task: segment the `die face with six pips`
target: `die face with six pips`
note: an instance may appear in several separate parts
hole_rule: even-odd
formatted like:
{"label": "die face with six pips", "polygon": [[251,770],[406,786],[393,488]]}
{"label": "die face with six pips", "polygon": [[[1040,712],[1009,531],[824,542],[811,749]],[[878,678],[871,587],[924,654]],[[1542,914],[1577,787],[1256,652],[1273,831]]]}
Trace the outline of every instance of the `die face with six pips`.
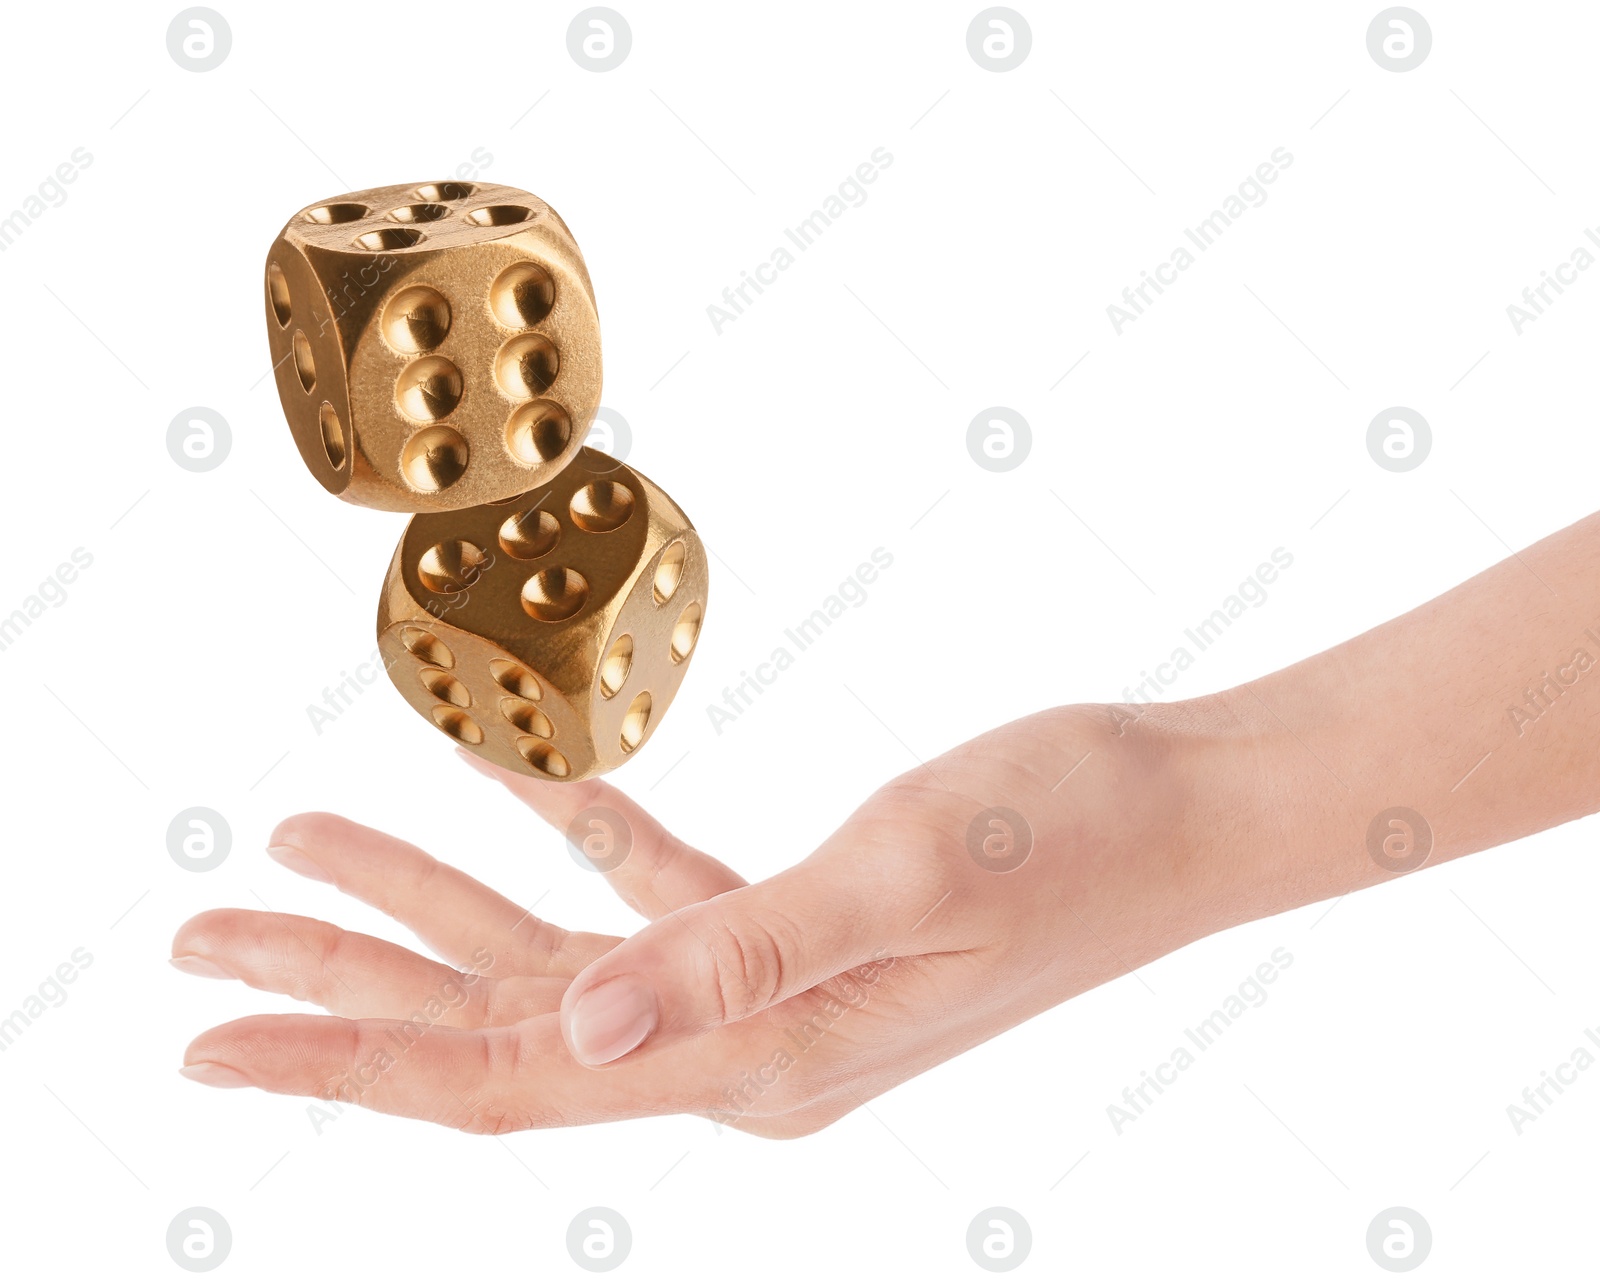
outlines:
{"label": "die face with six pips", "polygon": [[529,192],[489,183],[438,182],[375,188],[320,202],[295,213],[273,244],[265,268],[266,319],[280,399],[302,459],[325,489],[359,505],[414,513],[391,564],[377,611],[380,650],[397,689],[422,716],[465,748],[508,768],[549,779],[576,780],[615,768],[651,735],[682,682],[704,618],[708,576],[705,548],[684,513],[646,477],[582,443],[601,396],[600,340],[592,286],[576,241],[554,210]]}
{"label": "die face with six pips", "polygon": [[503,499],[551,480],[576,454],[600,399],[601,370],[598,320],[588,273],[573,237],[554,209],[527,192],[501,185],[444,182],[363,190],[309,206],[291,217],[270,250],[266,270],[267,323],[279,394],[302,458],[324,488],[359,505],[406,511],[440,511]]}

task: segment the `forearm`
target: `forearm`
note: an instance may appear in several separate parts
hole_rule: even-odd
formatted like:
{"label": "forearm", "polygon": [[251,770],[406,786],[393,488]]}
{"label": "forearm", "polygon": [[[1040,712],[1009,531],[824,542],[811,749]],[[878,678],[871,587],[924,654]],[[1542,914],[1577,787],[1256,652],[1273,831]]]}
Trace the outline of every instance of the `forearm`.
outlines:
{"label": "forearm", "polygon": [[[1559,532],[1409,613],[1305,661],[1224,693],[1173,708],[1198,729],[1187,733],[1201,808],[1227,845],[1209,852],[1239,876],[1239,915],[1249,918],[1337,895],[1575,819],[1600,808],[1600,514]],[[1404,815],[1374,827],[1375,820],[1397,808],[1415,812],[1421,825]],[[1218,800],[1199,797],[1207,785],[1215,788]],[[1191,838],[1213,840],[1198,829]]]}

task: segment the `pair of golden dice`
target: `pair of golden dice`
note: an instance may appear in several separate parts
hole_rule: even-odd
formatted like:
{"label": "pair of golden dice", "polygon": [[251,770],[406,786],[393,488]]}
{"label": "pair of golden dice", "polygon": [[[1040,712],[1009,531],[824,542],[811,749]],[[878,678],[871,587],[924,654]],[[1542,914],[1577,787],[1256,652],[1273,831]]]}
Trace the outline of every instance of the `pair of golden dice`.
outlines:
{"label": "pair of golden dice", "polygon": [[599,327],[591,282],[575,240],[555,210],[527,192],[497,184],[441,182],[360,191],[298,211],[275,240],[266,264],[266,318],[280,399],[304,462],[328,491],[362,506],[413,512],[384,582],[378,613],[378,644],[394,685],[414,708],[465,747],[500,765],[541,777],[573,781],[615,768],[647,740],[681,683],[704,617],[708,577],[704,547],[684,513],[645,476],[583,443],[599,403],[601,379]]}

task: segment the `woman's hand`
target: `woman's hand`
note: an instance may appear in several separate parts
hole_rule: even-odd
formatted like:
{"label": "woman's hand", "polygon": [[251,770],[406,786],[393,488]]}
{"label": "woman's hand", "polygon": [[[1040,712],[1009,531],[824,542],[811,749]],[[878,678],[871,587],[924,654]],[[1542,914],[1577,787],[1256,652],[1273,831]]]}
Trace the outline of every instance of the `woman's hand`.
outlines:
{"label": "woman's hand", "polygon": [[[319,1096],[483,1133],[689,1111],[769,1137],[816,1131],[888,1088],[1048,1008],[1228,922],[1220,874],[1195,852],[1199,807],[1182,763],[1208,734],[1165,707],[1159,716],[1087,706],[1046,712],[995,730],[882,787],[804,862],[756,885],[665,831],[640,807],[606,782],[542,783],[466,758],[563,832],[582,810],[610,810],[598,829],[612,886],[651,923],[627,939],[562,930],[409,844],[326,813],[296,816],[275,830],[270,853],[290,869],[331,884],[404,923],[444,961],[320,921],[249,910],[206,911],[181,927],[172,947],[179,968],[309,1000],[337,1016],[254,1015],[205,1032],[187,1048],[184,1073],[204,1083]],[[761,838],[782,839],[781,815]]]}
{"label": "woman's hand", "polygon": [[[1215,930],[1403,875],[1600,810],[1600,513],[1557,533],[1407,614],[1301,663],[1224,693],[1181,703],[1066,708],[1028,717],[977,738],[882,787],[804,862],[754,886],[667,832],[607,783],[544,784],[483,767],[563,832],[584,809],[609,809],[607,847],[630,850],[608,878],[651,923],[627,939],[562,931],[409,845],[325,814],[288,819],[274,835],[275,857],[384,910],[414,930],[446,963],[317,921],[249,911],[206,912],[178,931],[173,958],[181,967],[312,1000],[339,1016],[255,1016],[204,1033],[187,1049],[185,1072],[204,1082],[334,1098],[482,1132],[691,1111],[771,1137],[811,1133],[882,1091],[1057,1003]],[[804,782],[778,790],[765,840],[782,839],[782,815]]]}

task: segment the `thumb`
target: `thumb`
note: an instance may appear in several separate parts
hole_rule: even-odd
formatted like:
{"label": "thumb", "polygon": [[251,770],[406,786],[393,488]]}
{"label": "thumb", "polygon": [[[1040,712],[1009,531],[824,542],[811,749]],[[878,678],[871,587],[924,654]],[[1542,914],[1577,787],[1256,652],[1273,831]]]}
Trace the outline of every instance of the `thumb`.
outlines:
{"label": "thumb", "polygon": [[573,1057],[590,1067],[610,1063],[648,1043],[651,1049],[678,1042],[759,1012],[881,955],[889,940],[872,927],[872,913],[815,862],[808,862],[760,883],[736,889],[661,917],[590,964],[571,984],[561,1005],[561,1028]]}

